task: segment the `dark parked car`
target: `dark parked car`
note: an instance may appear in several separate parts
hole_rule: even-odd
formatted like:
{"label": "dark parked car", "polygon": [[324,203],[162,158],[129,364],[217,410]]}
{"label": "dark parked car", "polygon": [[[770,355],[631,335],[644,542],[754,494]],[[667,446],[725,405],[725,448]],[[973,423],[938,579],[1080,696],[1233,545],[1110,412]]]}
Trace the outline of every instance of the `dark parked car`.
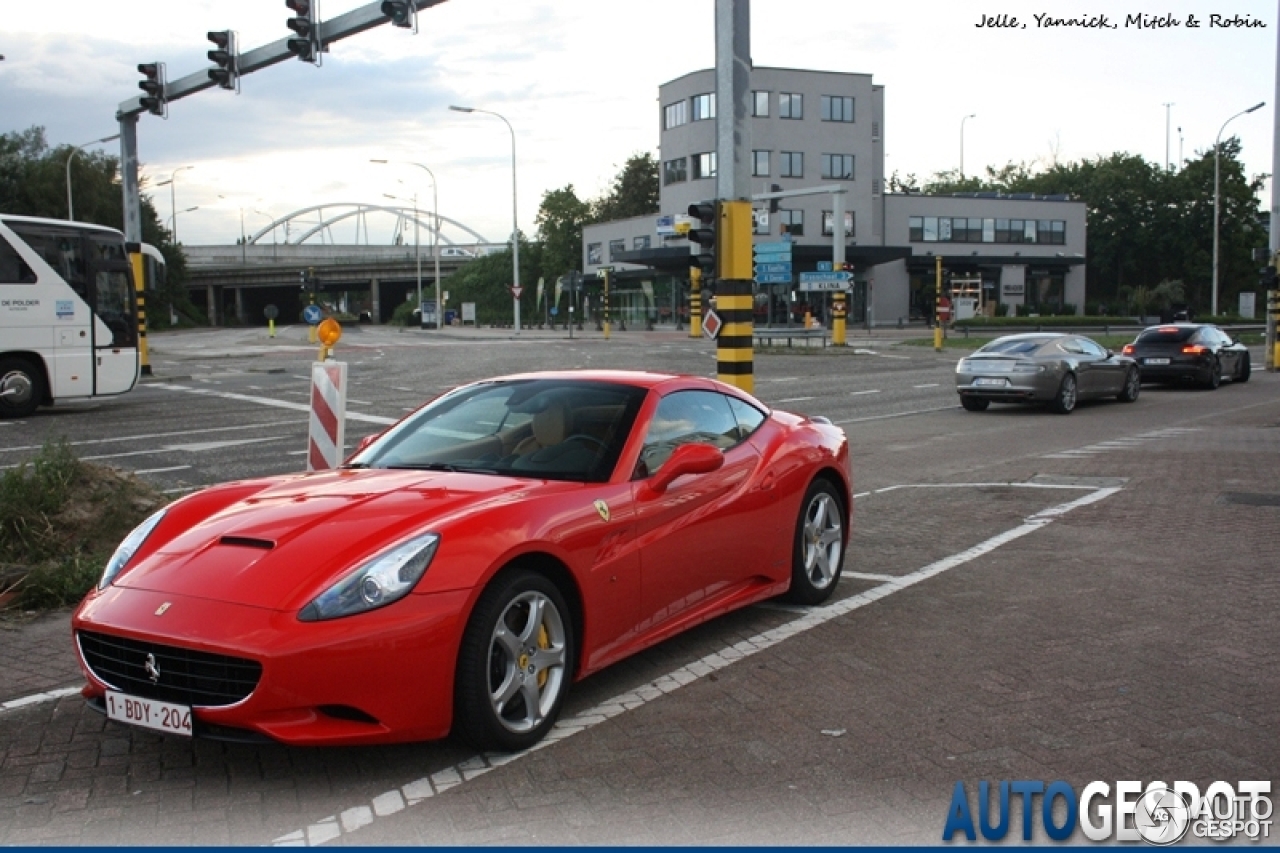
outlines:
{"label": "dark parked car", "polygon": [[1047,404],[1056,413],[1069,414],[1081,399],[1113,397],[1125,402],[1136,401],[1140,388],[1139,372],[1132,359],[1113,353],[1087,337],[1071,334],[1030,333],[1005,336],[993,340],[957,363],[956,382],[961,404],[967,411],[984,411],[991,402]]}
{"label": "dark parked car", "polygon": [[1134,342],[1123,347],[1124,355],[1132,357],[1139,365],[1143,382],[1162,383],[1189,381],[1210,389],[1216,389],[1224,378],[1240,382],[1248,381],[1252,371],[1248,348],[1212,324],[1174,323],[1150,327],[1142,331]]}

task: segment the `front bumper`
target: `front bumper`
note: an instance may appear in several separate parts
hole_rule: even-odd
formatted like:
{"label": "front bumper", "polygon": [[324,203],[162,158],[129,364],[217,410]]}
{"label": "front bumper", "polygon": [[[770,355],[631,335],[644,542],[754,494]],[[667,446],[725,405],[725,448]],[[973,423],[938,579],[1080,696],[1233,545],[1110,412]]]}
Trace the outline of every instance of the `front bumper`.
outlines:
{"label": "front bumper", "polygon": [[237,741],[260,737],[295,745],[348,745],[435,739],[446,736],[451,728],[454,669],[467,601],[467,592],[408,596],[384,608],[349,617],[321,622],[300,623],[294,614],[171,594],[110,587],[83,602],[73,619],[77,655],[88,684],[82,692],[91,705],[99,704],[107,689],[122,689],[94,671],[80,646],[80,632],[85,631],[151,644],[256,661],[263,667],[257,684],[245,699],[217,707],[193,706],[193,734]]}

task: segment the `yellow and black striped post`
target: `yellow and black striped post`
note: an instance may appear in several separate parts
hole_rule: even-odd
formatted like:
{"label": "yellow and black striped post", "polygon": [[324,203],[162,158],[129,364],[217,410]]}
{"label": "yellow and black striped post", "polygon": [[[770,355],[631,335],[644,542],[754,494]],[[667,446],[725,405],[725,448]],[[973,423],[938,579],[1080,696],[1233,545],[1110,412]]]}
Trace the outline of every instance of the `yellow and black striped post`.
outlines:
{"label": "yellow and black striped post", "polygon": [[846,346],[846,291],[834,291],[832,310],[832,345],[837,346]]}
{"label": "yellow and black striped post", "polygon": [[702,289],[702,270],[697,267],[691,267],[689,272],[690,278],[690,324],[689,337],[699,339],[702,335],[702,315],[701,311]]}
{"label": "yellow and black striped post", "polygon": [[943,339],[943,328],[940,309],[943,292],[942,287],[943,278],[942,257],[938,255],[935,259],[935,314],[934,347],[936,352],[941,352]]}
{"label": "yellow and black striped post", "polygon": [[141,245],[134,243],[128,243],[127,248],[132,268],[136,299],[138,334],[138,345],[141,375],[147,376],[152,375],[152,371],[149,359],[149,351],[147,335],[145,287],[146,289],[145,258],[141,251]]}
{"label": "yellow and black striped post", "polygon": [[718,279],[716,290],[717,312],[722,322],[717,338],[717,373],[720,380],[750,393],[754,390],[753,364],[752,223],[751,203],[747,201],[724,201],[719,204],[719,219],[717,255]]}

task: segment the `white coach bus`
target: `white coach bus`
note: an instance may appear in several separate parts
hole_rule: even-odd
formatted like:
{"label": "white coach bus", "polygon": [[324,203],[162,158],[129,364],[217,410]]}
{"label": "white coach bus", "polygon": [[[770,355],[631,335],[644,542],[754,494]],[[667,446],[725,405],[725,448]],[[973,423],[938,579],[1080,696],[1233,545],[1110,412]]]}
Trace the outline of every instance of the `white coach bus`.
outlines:
{"label": "white coach bus", "polygon": [[140,374],[139,327],[132,261],[122,232],[84,223],[0,214],[0,418],[26,417],[39,406],[72,399],[88,399],[121,394],[134,388]]}

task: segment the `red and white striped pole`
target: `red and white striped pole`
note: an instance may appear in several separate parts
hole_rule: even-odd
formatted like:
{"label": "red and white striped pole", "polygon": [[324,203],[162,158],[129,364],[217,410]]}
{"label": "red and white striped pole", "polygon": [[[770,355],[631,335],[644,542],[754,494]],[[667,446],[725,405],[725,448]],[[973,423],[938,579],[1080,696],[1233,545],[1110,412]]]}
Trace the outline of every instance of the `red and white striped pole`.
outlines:
{"label": "red and white striped pole", "polygon": [[307,462],[307,471],[335,469],[344,459],[345,425],[345,415],[347,392],[347,364],[343,362],[328,361],[313,363],[310,402]]}

